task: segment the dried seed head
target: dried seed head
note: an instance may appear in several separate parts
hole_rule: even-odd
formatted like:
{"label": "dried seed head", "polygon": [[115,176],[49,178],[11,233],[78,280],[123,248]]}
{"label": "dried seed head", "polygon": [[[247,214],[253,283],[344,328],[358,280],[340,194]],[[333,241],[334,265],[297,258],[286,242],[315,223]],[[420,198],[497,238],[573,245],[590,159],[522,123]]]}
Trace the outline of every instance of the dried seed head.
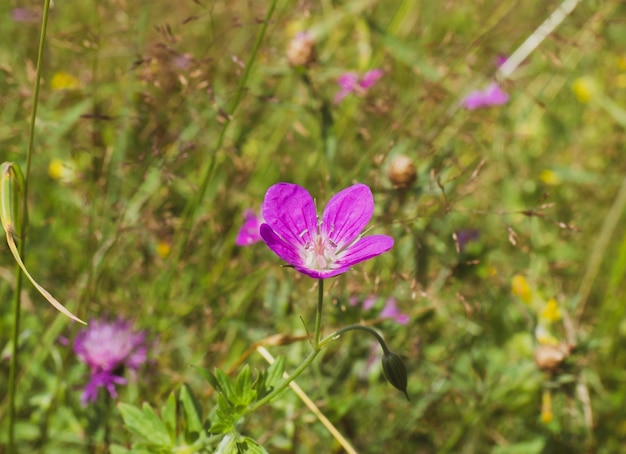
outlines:
{"label": "dried seed head", "polygon": [[308,32],[299,32],[290,42],[286,52],[287,60],[291,66],[308,66],[315,62],[316,58],[315,51],[315,44]]}
{"label": "dried seed head", "polygon": [[394,187],[402,189],[407,188],[413,184],[416,179],[416,169],[411,159],[405,155],[395,155],[393,158],[388,169],[388,177]]}
{"label": "dried seed head", "polygon": [[558,368],[571,354],[572,346],[563,343],[556,345],[538,345],[534,352],[535,361],[538,367],[543,370],[552,371]]}

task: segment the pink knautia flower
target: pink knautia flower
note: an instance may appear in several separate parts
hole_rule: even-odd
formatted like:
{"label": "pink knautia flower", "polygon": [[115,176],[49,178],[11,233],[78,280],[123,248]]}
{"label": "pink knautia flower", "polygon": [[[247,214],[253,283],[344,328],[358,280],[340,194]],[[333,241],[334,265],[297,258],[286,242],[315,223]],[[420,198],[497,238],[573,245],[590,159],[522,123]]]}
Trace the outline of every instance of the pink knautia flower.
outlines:
{"label": "pink knautia flower", "polygon": [[91,375],[90,380],[85,387],[81,400],[84,405],[97,399],[99,387],[106,388],[113,399],[117,397],[115,385],[122,385],[127,383],[123,375],[126,368],[133,374],[146,362],[148,346],[146,331],[133,331],[131,322],[120,319],[115,321],[97,320],[90,323],[88,327],[79,332],[74,342],[74,351],[80,359],[89,366]]}
{"label": "pink knautia flower", "polygon": [[341,75],[337,80],[338,85],[340,86],[340,90],[336,95],[334,99],[334,103],[337,104],[341,102],[345,97],[351,93],[360,94],[364,93],[378,81],[383,76],[384,72],[380,69],[373,69],[365,73],[361,79],[358,74],[353,72],[347,72]]}
{"label": "pink knautia flower", "polygon": [[234,243],[238,246],[249,246],[262,240],[259,229],[261,224],[263,223],[263,218],[259,216],[252,210],[246,210],[244,213],[244,222],[237,235]]}
{"label": "pink knautia flower", "polygon": [[379,255],[391,249],[394,242],[391,237],[384,235],[373,235],[364,237],[360,234],[371,218],[374,210],[374,201],[370,188],[363,184],[356,184],[341,191],[332,197],[325,208],[321,220],[317,217],[315,204],[310,194],[303,188],[295,184],[285,183],[278,183],[269,188],[265,196],[262,211],[265,222],[260,228],[261,237],[272,251],[298,271],[313,278],[325,279],[347,272],[351,266]]}
{"label": "pink knautia flower", "polygon": [[494,82],[489,85],[488,87],[483,90],[477,90],[472,92],[462,100],[461,104],[468,110],[474,110],[480,108],[506,104],[505,103],[509,101],[509,95],[500,88],[498,84]]}

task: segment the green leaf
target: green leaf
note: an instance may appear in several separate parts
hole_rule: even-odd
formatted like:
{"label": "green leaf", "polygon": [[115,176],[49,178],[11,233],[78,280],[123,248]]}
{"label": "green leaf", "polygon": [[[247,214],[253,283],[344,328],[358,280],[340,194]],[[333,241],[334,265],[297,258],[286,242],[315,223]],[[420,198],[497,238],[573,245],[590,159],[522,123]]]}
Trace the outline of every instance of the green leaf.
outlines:
{"label": "green leaf", "polygon": [[200,404],[192,393],[190,389],[187,385],[183,385],[180,391],[179,399],[182,405],[183,412],[185,417],[185,438],[188,442],[192,442],[198,439],[204,431],[204,427],[202,423],[202,412]]}
{"label": "green leaf", "polygon": [[215,375],[213,374],[207,369],[201,367],[193,366],[195,370],[197,370],[217,392],[223,392]]}
{"label": "green leaf", "polygon": [[167,447],[172,447],[173,441],[169,435],[165,426],[148,403],[144,403],[141,410],[134,406],[119,402],[117,406],[122,416],[126,428],[134,434],[139,436],[150,442],[153,445]]}
{"label": "green leaf", "polygon": [[78,322],[86,325],[87,324],[73,314],[51,295],[48,291],[35,281],[26,268],[21,258],[15,239],[20,237],[25,227],[21,222],[25,221],[26,216],[21,213],[21,200],[24,196],[24,179],[21,171],[18,165],[10,162],[5,162],[0,165],[0,221],[6,234],[7,243],[14,258],[26,277],[45,299],[54,307],[59,311],[71,319]]}
{"label": "green leaf", "polygon": [[234,385],[235,394],[233,398],[237,405],[246,406],[255,400],[257,394],[255,389],[253,387],[253,382],[250,368],[247,364],[238,375]]}
{"label": "green leaf", "polygon": [[229,376],[219,369],[215,369],[215,377],[218,383],[218,386],[221,390],[227,400],[232,403],[235,402],[233,398],[236,394],[233,381]]}
{"label": "green leaf", "polygon": [[226,434],[216,451],[216,454],[268,454],[264,448],[254,440],[248,437],[243,436],[236,432],[231,432]]}
{"label": "green leaf", "polygon": [[284,367],[285,361],[284,356],[278,356],[275,361],[267,370],[266,386],[269,388],[275,387],[282,379],[284,372]]}
{"label": "green leaf", "polygon": [[176,422],[177,412],[177,404],[175,392],[171,392],[166,402],[161,411],[161,417],[164,424],[172,440],[176,439],[177,426]]}

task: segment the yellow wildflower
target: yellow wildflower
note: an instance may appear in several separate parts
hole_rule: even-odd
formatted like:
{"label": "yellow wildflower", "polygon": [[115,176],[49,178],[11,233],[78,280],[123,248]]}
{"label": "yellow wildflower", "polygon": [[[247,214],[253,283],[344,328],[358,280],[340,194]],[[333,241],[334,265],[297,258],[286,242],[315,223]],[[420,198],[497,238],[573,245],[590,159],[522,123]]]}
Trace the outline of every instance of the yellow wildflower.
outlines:
{"label": "yellow wildflower", "polygon": [[54,91],[69,90],[73,90],[79,88],[79,81],[73,76],[65,72],[59,71],[54,74],[51,80],[51,87]]}
{"label": "yellow wildflower", "polygon": [[551,394],[549,390],[544,390],[542,393],[541,420],[544,424],[548,424],[553,420],[552,403]]}
{"label": "yellow wildflower", "polygon": [[544,326],[538,325],[535,330],[535,336],[539,345],[557,346],[559,343],[558,339],[551,334]]}
{"label": "yellow wildflower", "polygon": [[171,245],[167,242],[162,240],[157,242],[156,248],[156,252],[159,257],[164,258],[168,256],[171,250]]}
{"label": "yellow wildflower", "polygon": [[512,293],[518,296],[527,304],[531,302],[532,298],[532,290],[528,282],[524,276],[520,275],[515,275],[512,279]]}
{"label": "yellow wildflower", "polygon": [[59,180],[65,182],[71,182],[74,177],[74,171],[73,167],[71,163],[65,162],[59,159],[52,159],[49,164],[48,169],[48,174],[52,179]]}
{"label": "yellow wildflower", "polygon": [[549,300],[548,300],[542,311],[540,315],[541,318],[550,323],[556,321],[558,321],[561,317],[557,301],[553,297]]}
{"label": "yellow wildflower", "polygon": [[553,171],[552,170],[544,169],[540,174],[540,178],[542,182],[550,186],[554,186],[558,185],[561,181],[560,177]]}
{"label": "yellow wildflower", "polygon": [[572,85],[572,89],[574,93],[578,100],[582,103],[588,103],[592,98],[598,94],[598,89],[594,81],[591,77],[583,77],[575,79]]}

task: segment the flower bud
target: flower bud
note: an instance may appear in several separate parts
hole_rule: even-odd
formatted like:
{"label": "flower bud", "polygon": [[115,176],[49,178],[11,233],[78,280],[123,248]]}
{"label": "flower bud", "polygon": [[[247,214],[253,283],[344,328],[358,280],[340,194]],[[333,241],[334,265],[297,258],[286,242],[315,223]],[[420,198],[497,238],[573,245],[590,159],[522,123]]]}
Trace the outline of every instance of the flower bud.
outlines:
{"label": "flower bud", "polygon": [[316,61],[314,42],[309,33],[305,32],[300,32],[293,38],[289,44],[286,52],[287,60],[291,66],[308,66]]}
{"label": "flower bud", "polygon": [[405,155],[396,155],[392,160],[387,173],[389,179],[394,186],[394,187],[402,189],[407,188],[413,184],[416,179],[416,169],[411,159]]}
{"label": "flower bud", "polygon": [[388,382],[397,389],[403,392],[407,398],[407,400],[410,400],[407,390],[407,371],[401,358],[395,353],[388,351],[382,356],[382,366],[384,375]]}

